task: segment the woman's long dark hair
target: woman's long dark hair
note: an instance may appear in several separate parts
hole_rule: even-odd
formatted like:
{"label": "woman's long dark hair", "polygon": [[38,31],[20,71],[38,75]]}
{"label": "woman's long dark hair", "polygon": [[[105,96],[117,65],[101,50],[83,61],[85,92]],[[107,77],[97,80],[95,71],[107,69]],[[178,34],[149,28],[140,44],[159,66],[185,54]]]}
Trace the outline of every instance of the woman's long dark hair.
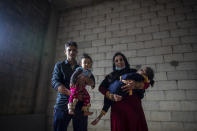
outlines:
{"label": "woman's long dark hair", "polygon": [[113,71],[116,71],[115,61],[115,57],[119,55],[122,56],[123,59],[125,63],[125,68],[129,69],[130,67],[129,63],[128,63],[127,59],[123,53],[119,52],[118,52],[114,54],[112,64],[113,62]]}

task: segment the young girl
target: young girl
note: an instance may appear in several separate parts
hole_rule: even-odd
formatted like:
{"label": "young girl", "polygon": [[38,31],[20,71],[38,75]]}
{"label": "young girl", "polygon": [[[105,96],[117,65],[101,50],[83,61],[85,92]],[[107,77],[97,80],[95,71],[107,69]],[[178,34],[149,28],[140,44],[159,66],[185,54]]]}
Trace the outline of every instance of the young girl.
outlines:
{"label": "young girl", "polygon": [[[154,79],[154,74],[153,70],[149,67],[146,67],[143,69],[138,70],[136,73],[131,73],[125,74],[120,77],[120,80],[115,81],[114,83],[110,85],[109,90],[109,92],[107,94],[108,98],[105,97],[104,100],[104,105],[100,114],[91,124],[94,125],[96,125],[102,117],[103,116],[104,116],[110,107],[113,103],[114,100],[113,95],[113,94],[117,94],[124,97],[125,96],[132,95],[134,91],[135,92],[145,91],[149,86],[150,84],[153,88],[154,82],[153,77]],[[129,91],[129,93],[126,93],[122,91],[121,87],[125,85],[125,84],[129,84],[130,80],[131,82],[132,80],[140,84],[144,84],[141,86],[137,86],[140,87],[144,87],[142,88],[136,88],[132,90]],[[144,96],[139,96],[141,100]]]}
{"label": "young girl", "polygon": [[92,90],[95,86],[95,79],[92,73],[91,74],[92,62],[93,64],[91,57],[87,54],[83,54],[82,58],[81,59],[81,67],[78,67],[71,77],[70,87],[71,93],[70,97],[69,98],[68,109],[69,114],[73,115],[74,113],[75,106],[78,101],[78,96],[79,92],[83,92],[83,99],[84,103],[82,109],[83,113],[84,111],[84,116],[87,116],[93,114],[93,112],[89,112],[90,102],[90,96],[88,92],[85,87],[80,86],[80,82],[79,84],[77,81],[79,77],[83,77],[84,81],[85,81],[86,85],[88,85],[92,87]]}

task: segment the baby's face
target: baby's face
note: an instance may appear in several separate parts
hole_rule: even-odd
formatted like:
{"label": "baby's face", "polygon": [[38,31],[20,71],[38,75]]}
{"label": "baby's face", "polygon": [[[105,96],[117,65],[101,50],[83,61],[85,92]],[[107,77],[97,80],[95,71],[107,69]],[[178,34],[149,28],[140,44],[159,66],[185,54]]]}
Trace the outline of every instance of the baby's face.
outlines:
{"label": "baby's face", "polygon": [[146,70],[144,69],[140,69],[136,72],[141,75],[146,75]]}
{"label": "baby's face", "polygon": [[92,66],[92,64],[91,60],[87,58],[83,58],[81,61],[81,65],[83,69],[87,70],[87,69],[91,70]]}

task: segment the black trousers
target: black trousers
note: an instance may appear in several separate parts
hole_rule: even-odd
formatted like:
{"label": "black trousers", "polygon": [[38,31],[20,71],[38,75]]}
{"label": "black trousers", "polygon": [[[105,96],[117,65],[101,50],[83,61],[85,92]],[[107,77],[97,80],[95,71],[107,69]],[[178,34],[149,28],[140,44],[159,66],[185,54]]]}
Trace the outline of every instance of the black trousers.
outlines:
{"label": "black trousers", "polygon": [[78,102],[75,109],[75,113],[74,115],[70,115],[68,114],[68,110],[54,109],[54,122],[53,120],[54,131],[67,131],[68,126],[72,118],[73,130],[74,131],[87,131],[88,119],[88,117],[83,115],[83,111],[82,113],[81,108],[82,106],[80,102]]}

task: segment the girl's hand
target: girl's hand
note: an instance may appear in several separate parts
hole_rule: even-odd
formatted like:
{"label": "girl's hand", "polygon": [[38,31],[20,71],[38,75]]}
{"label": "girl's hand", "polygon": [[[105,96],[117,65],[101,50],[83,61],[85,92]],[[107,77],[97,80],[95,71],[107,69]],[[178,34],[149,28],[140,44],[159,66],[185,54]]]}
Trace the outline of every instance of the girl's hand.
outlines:
{"label": "girl's hand", "polygon": [[130,81],[129,83],[124,86],[120,87],[124,90],[122,91],[129,93],[129,91],[135,88],[135,81]]}
{"label": "girl's hand", "polygon": [[122,96],[115,94],[113,94],[108,91],[106,92],[106,96],[109,100],[113,101],[117,101],[115,102],[120,101],[122,100]]}
{"label": "girl's hand", "polygon": [[117,102],[122,100],[122,96],[115,94],[113,94],[114,100],[115,101]]}

